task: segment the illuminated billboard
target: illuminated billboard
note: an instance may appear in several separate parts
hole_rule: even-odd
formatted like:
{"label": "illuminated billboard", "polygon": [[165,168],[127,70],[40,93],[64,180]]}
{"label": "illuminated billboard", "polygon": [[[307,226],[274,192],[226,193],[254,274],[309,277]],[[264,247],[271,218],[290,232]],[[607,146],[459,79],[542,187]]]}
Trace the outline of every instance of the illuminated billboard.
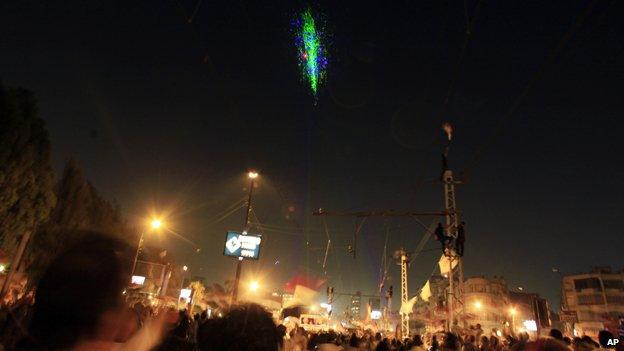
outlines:
{"label": "illuminated billboard", "polygon": [[261,245],[261,236],[252,234],[244,234],[232,231],[228,231],[226,235],[224,251],[224,256],[236,257],[240,258],[257,260],[259,257]]}
{"label": "illuminated billboard", "polygon": [[142,276],[133,275],[131,278],[131,283],[134,284],[140,285],[144,285],[144,284],[146,277]]}

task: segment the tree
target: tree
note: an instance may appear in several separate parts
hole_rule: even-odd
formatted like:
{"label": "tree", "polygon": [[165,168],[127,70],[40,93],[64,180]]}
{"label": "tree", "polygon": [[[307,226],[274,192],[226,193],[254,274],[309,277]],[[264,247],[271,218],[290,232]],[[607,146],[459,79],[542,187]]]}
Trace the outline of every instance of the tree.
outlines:
{"label": "tree", "polygon": [[205,286],[199,281],[194,281],[189,284],[189,286],[192,290],[191,306],[190,311],[193,312],[195,306],[198,300],[201,301],[204,299],[204,295],[206,290]]}
{"label": "tree", "polygon": [[36,100],[32,93],[24,89],[4,88],[0,83],[0,246],[9,254],[14,252],[22,235],[29,231],[33,231],[37,226],[47,220],[56,200],[53,190],[54,182],[53,173],[50,163],[50,145],[49,136],[43,120],[39,118]]}
{"label": "tree", "polygon": [[91,230],[108,234],[132,244],[136,236],[123,219],[118,207],[103,199],[92,184],[87,181],[82,171],[74,159],[69,159],[66,163],[62,176],[56,186],[55,190],[58,201],[47,222],[40,227],[27,254],[27,268],[32,277],[36,280],[54,257],[78,240],[82,239],[81,235]]}
{"label": "tree", "polygon": [[217,283],[207,286],[203,296],[204,300],[212,309],[216,311],[225,310],[229,307],[232,295],[232,282],[233,281],[229,280],[223,285]]}

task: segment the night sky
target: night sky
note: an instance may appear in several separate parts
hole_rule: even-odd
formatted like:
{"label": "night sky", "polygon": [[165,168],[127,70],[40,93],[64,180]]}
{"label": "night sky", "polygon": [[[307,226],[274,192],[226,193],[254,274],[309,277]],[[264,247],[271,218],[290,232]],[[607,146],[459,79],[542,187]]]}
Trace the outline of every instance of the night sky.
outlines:
{"label": "night sky", "polygon": [[[445,138],[440,126],[448,120],[456,129],[449,157],[450,167],[467,179],[457,190],[457,202],[467,224],[466,275],[503,275],[510,286],[541,293],[557,306],[559,279],[550,269],[557,266],[563,273],[586,271],[593,265],[624,266],[621,217],[624,207],[622,148],[624,73],[623,3],[612,1],[477,1],[318,1],[311,4],[324,23],[329,60],[326,85],[321,86],[316,104],[298,69],[291,22],[306,3],[279,1],[181,1],[3,1],[0,5],[0,78],[7,86],[22,86],[34,91],[51,134],[54,166],[59,175],[65,160],[74,156],[90,180],[107,199],[118,201],[129,221],[137,224],[151,212],[167,214],[169,226],[203,247],[198,255],[183,241],[166,233],[148,236],[148,242],[170,248],[178,262],[188,264],[194,274],[219,283],[234,276],[235,261],[222,256],[225,230],[242,228],[243,210],[227,211],[247,193],[246,170],[256,168],[261,175],[253,202],[266,241],[259,262],[245,264],[244,279],[256,276],[275,289],[309,264],[310,271],[322,275],[320,263],[326,236],[321,218],[311,216],[312,210],[439,210],[443,207],[442,186],[434,181],[440,176],[440,158]],[[388,250],[415,248],[424,232],[415,220],[408,218],[371,218],[363,225],[355,261],[343,248],[351,243],[355,222],[354,218],[326,218],[335,249],[330,254],[327,278],[337,291],[373,293],[377,284],[386,229],[390,232]],[[410,290],[415,293],[437,265],[439,243],[431,240],[410,267]],[[389,266],[398,307],[399,266]],[[474,24],[463,57],[467,18]]]}

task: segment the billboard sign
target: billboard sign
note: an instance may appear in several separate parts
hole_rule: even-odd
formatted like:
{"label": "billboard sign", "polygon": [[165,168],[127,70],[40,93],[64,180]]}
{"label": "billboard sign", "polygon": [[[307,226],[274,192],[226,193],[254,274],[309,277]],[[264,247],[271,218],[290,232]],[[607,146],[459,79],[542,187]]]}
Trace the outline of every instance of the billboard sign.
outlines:
{"label": "billboard sign", "polygon": [[190,289],[181,289],[180,292],[179,298],[181,299],[185,299],[189,300],[191,296],[192,290]]}
{"label": "billboard sign", "polygon": [[245,234],[232,231],[228,231],[226,235],[224,251],[224,255],[227,256],[240,258],[257,260],[259,257],[261,245],[261,235]]}
{"label": "billboard sign", "polygon": [[131,278],[131,283],[133,284],[140,285],[144,285],[144,284],[146,277],[142,276],[133,275]]}

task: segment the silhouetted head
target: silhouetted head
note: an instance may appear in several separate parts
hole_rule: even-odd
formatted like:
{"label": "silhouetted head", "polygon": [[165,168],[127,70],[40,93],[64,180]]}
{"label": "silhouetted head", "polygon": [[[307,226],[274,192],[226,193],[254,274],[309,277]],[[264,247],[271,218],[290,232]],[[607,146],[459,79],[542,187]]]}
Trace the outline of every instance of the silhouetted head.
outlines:
{"label": "silhouetted head", "polygon": [[85,238],[53,260],[39,282],[36,293],[32,319],[29,331],[29,336],[32,342],[52,350],[69,348],[81,340],[93,340],[112,341],[119,336],[119,327],[125,318],[120,316],[125,315],[123,292],[129,280],[131,248],[118,241],[93,232],[77,232],[77,234]]}
{"label": "silhouetted head", "polygon": [[553,328],[553,329],[550,330],[549,336],[555,339],[563,341],[563,335],[561,331]]}
{"label": "silhouetted head", "polygon": [[242,304],[234,307],[225,314],[223,318],[214,319],[212,323],[206,323],[201,326],[197,336],[199,349],[202,351],[216,350],[223,351],[277,351],[280,340],[279,333],[270,313],[265,310],[262,306],[255,304]]}
{"label": "silhouetted head", "polygon": [[349,346],[357,348],[358,346],[359,348],[359,343],[360,343],[359,339],[355,333],[352,333],[349,342]]}

